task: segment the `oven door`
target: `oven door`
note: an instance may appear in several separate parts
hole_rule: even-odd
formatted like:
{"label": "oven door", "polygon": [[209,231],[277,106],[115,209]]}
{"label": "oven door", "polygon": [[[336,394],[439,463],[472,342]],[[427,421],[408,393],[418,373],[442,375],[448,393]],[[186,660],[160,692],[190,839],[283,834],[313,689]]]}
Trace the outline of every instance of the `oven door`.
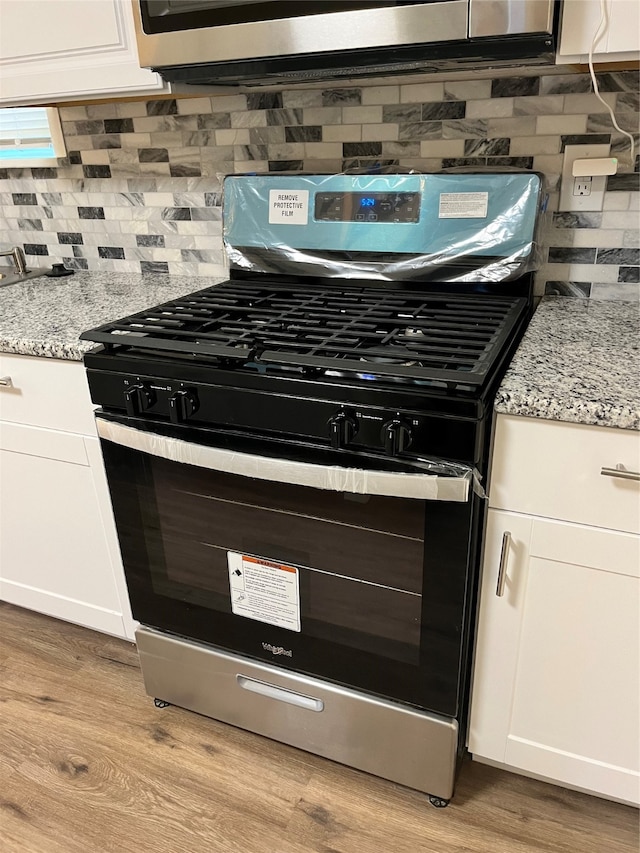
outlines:
{"label": "oven door", "polygon": [[458,713],[463,690],[480,502],[472,487],[472,471],[445,465],[434,475],[428,465],[391,458],[369,457],[298,444],[99,414],[97,420],[133,613],[143,625],[453,717]]}

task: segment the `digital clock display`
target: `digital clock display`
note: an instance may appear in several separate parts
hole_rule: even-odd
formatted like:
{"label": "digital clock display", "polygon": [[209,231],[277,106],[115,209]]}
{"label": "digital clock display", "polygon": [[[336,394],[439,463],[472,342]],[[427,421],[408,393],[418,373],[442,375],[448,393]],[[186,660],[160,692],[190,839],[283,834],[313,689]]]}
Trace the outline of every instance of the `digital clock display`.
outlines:
{"label": "digital clock display", "polygon": [[334,193],[319,192],[315,196],[314,214],[317,221],[380,223],[414,223],[419,222],[421,197],[419,192],[380,192],[356,193],[352,192]]}

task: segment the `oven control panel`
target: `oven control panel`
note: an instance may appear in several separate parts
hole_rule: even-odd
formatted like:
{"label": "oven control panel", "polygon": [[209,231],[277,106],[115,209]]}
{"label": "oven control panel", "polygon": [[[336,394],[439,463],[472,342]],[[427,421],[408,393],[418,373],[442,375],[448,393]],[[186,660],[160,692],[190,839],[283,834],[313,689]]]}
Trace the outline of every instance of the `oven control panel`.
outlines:
{"label": "oven control panel", "polygon": [[384,223],[415,223],[419,221],[420,213],[420,193],[414,192],[317,192],[315,196],[314,218],[318,221],[330,221]]}
{"label": "oven control panel", "polygon": [[274,389],[239,387],[207,381],[182,382],[178,380],[130,374],[126,375],[89,369],[89,382],[93,401],[102,405],[105,410],[120,413],[138,421],[153,420],[217,430],[240,431],[246,435],[288,437],[338,451],[377,453],[390,457],[430,457],[453,458],[475,463],[479,453],[480,441],[476,423],[470,419],[454,418],[434,412],[428,398],[416,397],[403,409],[395,409],[370,402],[356,402],[356,393],[342,404],[334,400],[299,396],[294,389],[289,393]]}

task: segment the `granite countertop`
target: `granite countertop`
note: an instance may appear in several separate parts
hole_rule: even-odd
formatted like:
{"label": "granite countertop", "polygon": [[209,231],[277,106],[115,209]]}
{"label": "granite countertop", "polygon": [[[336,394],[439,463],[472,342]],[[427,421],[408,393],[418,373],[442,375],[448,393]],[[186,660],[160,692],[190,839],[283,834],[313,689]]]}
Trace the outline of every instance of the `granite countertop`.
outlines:
{"label": "granite countertop", "polygon": [[500,413],[633,430],[640,430],[640,310],[637,303],[605,301],[559,297],[545,297],[539,305],[499,389],[495,403],[495,410]]}
{"label": "granite countertop", "polygon": [[[500,413],[585,424],[640,430],[640,311],[637,304],[561,297],[545,297],[537,309],[497,394],[494,408]],[[154,274],[142,275],[105,272],[80,272],[62,279],[42,277],[0,289],[0,352],[80,361],[95,344],[78,340],[82,331],[218,283],[225,279]]]}
{"label": "granite countertop", "polygon": [[63,278],[39,277],[23,283],[0,288],[0,352],[80,361],[97,344],[78,340],[81,332],[101,324],[210,286],[224,280],[220,278],[177,276],[150,274],[141,275],[106,272],[80,272]]}

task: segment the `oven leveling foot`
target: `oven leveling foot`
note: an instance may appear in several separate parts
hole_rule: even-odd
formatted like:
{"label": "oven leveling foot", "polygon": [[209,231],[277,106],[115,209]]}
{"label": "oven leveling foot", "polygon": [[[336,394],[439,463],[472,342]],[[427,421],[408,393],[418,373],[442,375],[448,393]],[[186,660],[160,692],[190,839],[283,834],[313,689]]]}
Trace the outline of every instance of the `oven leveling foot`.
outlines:
{"label": "oven leveling foot", "polygon": [[170,703],[166,701],[156,698],[154,698],[154,704],[156,708],[162,709],[170,706]]}
{"label": "oven leveling foot", "polygon": [[429,801],[434,807],[439,808],[444,808],[448,806],[450,801],[446,799],[440,798],[429,794]]}

